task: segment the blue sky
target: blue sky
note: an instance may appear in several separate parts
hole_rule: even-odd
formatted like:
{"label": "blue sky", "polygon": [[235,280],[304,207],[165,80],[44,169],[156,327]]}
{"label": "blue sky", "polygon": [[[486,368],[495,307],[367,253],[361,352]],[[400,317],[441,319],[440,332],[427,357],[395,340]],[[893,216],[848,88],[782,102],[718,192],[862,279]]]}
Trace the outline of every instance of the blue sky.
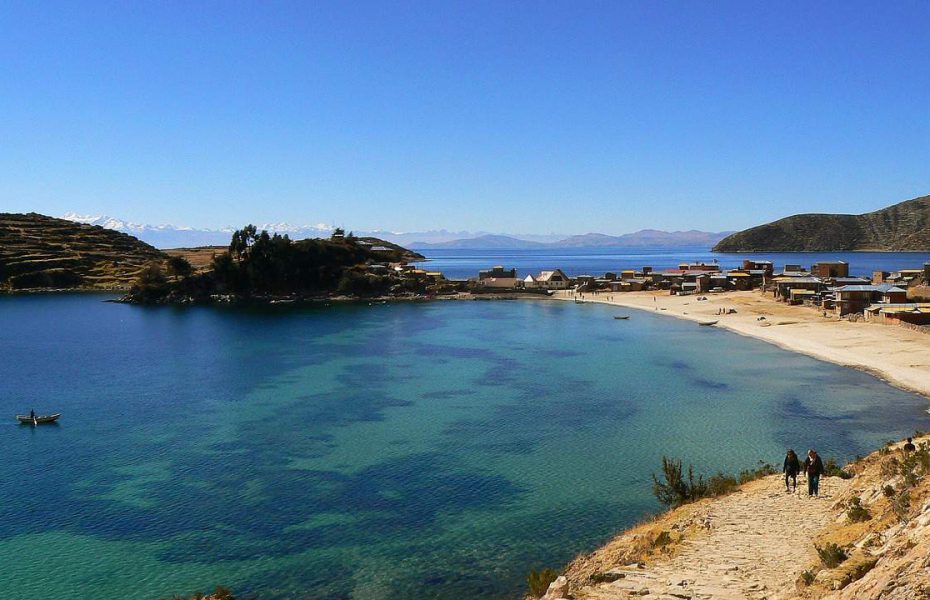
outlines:
{"label": "blue sky", "polygon": [[420,230],[438,228],[538,233],[627,232],[643,228],[733,230],[799,212],[865,212],[930,191],[930,3],[596,2],[496,2],[5,2],[0,9],[0,210],[62,214],[68,211],[113,215],[140,222],[213,227],[250,222],[338,223],[354,229]]}

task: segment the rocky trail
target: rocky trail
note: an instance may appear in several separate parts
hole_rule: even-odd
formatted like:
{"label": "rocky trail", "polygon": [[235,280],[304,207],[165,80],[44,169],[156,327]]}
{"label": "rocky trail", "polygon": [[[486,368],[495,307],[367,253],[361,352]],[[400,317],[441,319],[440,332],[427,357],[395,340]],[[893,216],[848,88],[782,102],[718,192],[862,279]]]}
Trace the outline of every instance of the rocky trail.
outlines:
{"label": "rocky trail", "polygon": [[821,498],[809,498],[805,489],[792,494],[785,493],[779,475],[753,483],[746,491],[737,492],[714,503],[699,517],[707,534],[684,538],[677,553],[668,560],[642,566],[632,565],[608,571],[608,575],[623,575],[615,581],[591,588],[575,597],[602,600],[616,600],[635,597],[670,599],[723,599],[734,598],[773,599],[787,597],[793,593],[799,569],[817,558],[810,540],[814,533],[835,518],[831,498],[845,482],[835,478],[830,479]]}

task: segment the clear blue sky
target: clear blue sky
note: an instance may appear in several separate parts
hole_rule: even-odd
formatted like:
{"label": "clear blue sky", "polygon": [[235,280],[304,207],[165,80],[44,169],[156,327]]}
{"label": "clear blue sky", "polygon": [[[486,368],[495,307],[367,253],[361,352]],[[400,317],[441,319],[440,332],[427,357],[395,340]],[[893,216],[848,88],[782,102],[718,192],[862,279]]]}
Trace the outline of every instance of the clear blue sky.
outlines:
{"label": "clear blue sky", "polygon": [[619,233],[643,228],[720,230],[741,228],[797,212],[862,212],[930,192],[930,2],[505,2],[198,2],[4,2],[0,10],[0,211],[104,213],[140,222],[213,227],[250,221],[332,222],[356,229],[420,230],[438,228],[520,232]]}

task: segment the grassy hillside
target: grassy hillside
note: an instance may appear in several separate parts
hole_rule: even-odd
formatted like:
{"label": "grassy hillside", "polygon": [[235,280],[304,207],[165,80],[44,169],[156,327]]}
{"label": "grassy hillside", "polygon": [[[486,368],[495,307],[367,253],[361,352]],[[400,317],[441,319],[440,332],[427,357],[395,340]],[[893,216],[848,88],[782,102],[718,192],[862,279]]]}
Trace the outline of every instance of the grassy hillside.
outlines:
{"label": "grassy hillside", "polygon": [[0,213],[0,289],[128,289],[145,266],[152,262],[161,262],[166,258],[163,253],[129,235],[96,226],[85,225],[32,213],[24,214]]}
{"label": "grassy hillside", "polygon": [[781,252],[802,251],[925,251],[930,250],[930,195],[909,200],[877,211],[860,215],[826,214],[805,214],[792,216],[736,233],[725,238],[714,247],[714,251],[726,252],[775,251]]}

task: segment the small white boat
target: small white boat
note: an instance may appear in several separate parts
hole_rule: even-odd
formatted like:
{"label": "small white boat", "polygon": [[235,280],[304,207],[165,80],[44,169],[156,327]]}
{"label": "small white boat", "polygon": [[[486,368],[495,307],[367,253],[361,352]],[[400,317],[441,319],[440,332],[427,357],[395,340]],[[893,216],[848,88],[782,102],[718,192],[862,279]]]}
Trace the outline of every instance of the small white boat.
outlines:
{"label": "small white boat", "polygon": [[16,415],[16,419],[22,424],[31,425],[36,426],[36,425],[52,423],[58,420],[62,413],[56,413],[49,415]]}
{"label": "small white boat", "polygon": [[699,322],[700,327],[701,326],[712,326],[717,324],[719,322],[716,320],[712,321],[709,321]]}

